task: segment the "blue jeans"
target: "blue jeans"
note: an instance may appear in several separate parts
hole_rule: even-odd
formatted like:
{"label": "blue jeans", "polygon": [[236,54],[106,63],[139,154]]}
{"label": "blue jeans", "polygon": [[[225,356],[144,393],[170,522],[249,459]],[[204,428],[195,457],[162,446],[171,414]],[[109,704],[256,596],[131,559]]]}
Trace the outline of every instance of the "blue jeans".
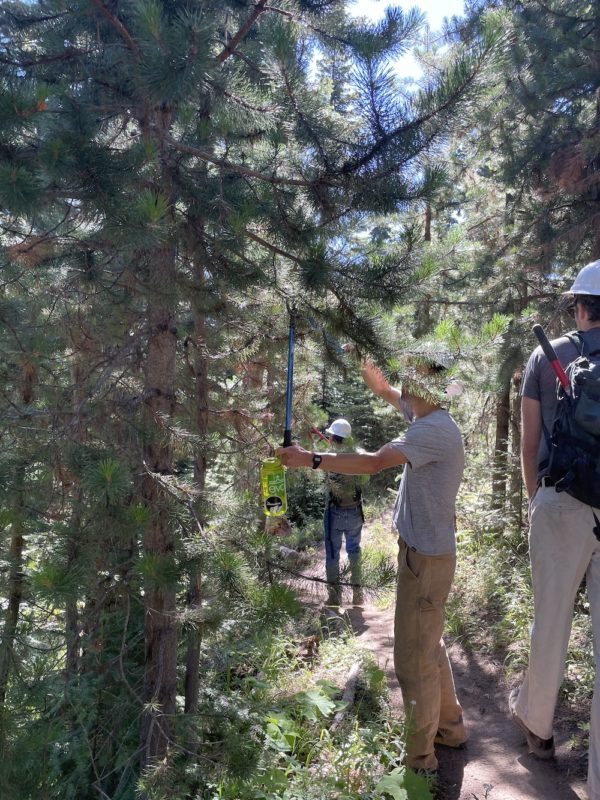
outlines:
{"label": "blue jeans", "polygon": [[360,555],[361,550],[360,545],[361,533],[363,522],[362,512],[360,506],[352,508],[339,508],[329,503],[325,510],[324,521],[326,560],[326,565],[338,565],[343,538],[345,534],[346,551],[349,557]]}

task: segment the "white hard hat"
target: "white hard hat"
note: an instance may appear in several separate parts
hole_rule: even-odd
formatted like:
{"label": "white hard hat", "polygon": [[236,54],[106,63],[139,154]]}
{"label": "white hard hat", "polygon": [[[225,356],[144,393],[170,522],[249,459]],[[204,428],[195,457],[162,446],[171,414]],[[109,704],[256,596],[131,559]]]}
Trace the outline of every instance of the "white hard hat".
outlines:
{"label": "white hard hat", "polygon": [[333,421],[330,426],[326,429],[326,433],[337,436],[341,438],[346,438],[351,436],[351,425],[346,419],[340,418]]}
{"label": "white hard hat", "polygon": [[599,259],[588,264],[581,269],[569,291],[573,294],[600,295],[600,259]]}

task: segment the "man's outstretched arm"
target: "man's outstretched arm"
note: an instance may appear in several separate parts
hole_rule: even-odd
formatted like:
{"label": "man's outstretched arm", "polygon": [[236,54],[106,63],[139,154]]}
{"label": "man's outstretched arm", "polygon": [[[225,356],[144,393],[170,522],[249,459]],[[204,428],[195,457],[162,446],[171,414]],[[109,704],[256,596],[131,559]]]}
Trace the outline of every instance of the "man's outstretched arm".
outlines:
{"label": "man's outstretched arm", "polygon": [[[318,453],[321,458],[320,469],[324,471],[353,475],[363,475],[374,474],[388,468],[401,465],[408,462],[407,458],[397,447],[387,444],[374,453]],[[313,467],[313,452],[295,445],[290,447],[277,449],[276,453],[286,467]]]}

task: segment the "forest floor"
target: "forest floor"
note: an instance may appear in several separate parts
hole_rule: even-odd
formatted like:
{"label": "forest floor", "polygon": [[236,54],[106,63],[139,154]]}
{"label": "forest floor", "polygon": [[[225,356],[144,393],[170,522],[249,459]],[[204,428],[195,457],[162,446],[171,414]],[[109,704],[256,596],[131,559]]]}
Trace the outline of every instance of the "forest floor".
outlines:
{"label": "forest floor", "polygon": [[[572,746],[579,721],[584,718],[558,709],[555,725],[556,758],[549,761],[540,761],[528,753],[524,736],[509,718],[507,700],[511,685],[507,684],[502,665],[487,654],[481,655],[447,638],[448,653],[452,664],[458,697],[464,711],[464,717],[469,739],[465,750],[436,747],[439,764],[440,800],[585,800],[586,755]],[[385,673],[392,710],[402,714],[402,697],[393,669],[393,634],[394,604],[382,609],[368,600],[362,608],[345,605],[345,613],[361,645],[372,652]],[[314,555],[313,574],[324,574],[324,550]],[[369,541],[369,531],[367,525],[363,530],[363,540]]]}
{"label": "forest floor", "polygon": [[[582,800],[587,797],[585,790],[585,768],[581,754],[572,750],[569,744],[573,731],[568,724],[555,728],[556,758],[545,763],[528,754],[524,737],[511,721],[507,707],[509,688],[504,679],[501,665],[472,653],[468,653],[457,643],[448,642],[448,651],[453,669],[457,693],[462,706],[469,740],[464,751],[437,746],[441,789],[440,800]],[[373,652],[386,675],[392,709],[402,710],[402,699],[393,668],[393,607],[381,611],[368,603],[362,608],[348,608],[347,613],[356,635],[363,646]]]}

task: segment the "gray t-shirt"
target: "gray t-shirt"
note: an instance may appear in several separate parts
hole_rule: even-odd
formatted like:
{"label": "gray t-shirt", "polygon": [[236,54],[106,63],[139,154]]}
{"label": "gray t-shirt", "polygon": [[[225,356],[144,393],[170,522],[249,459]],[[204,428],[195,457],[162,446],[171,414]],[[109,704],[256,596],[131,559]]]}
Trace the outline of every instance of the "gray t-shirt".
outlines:
{"label": "gray t-shirt", "polygon": [[[538,451],[538,465],[542,463],[548,458],[549,452],[547,440],[552,431],[557,405],[557,379],[548,360],[544,354],[539,345],[531,355],[528,361],[523,378],[520,395],[539,401],[541,405],[543,428]],[[551,341],[552,345],[563,368],[580,355],[580,350],[565,336]],[[585,332],[581,332],[588,352],[600,349],[600,328],[593,328]],[[538,477],[544,474],[544,469],[540,469]]]}
{"label": "gray t-shirt", "polygon": [[440,555],[454,553],[456,549],[455,534],[455,503],[464,468],[464,450],[461,432],[447,410],[439,409],[413,421],[404,434],[390,443],[407,457],[409,463],[405,465],[397,497],[393,515],[394,526],[407,545],[425,555]]}

